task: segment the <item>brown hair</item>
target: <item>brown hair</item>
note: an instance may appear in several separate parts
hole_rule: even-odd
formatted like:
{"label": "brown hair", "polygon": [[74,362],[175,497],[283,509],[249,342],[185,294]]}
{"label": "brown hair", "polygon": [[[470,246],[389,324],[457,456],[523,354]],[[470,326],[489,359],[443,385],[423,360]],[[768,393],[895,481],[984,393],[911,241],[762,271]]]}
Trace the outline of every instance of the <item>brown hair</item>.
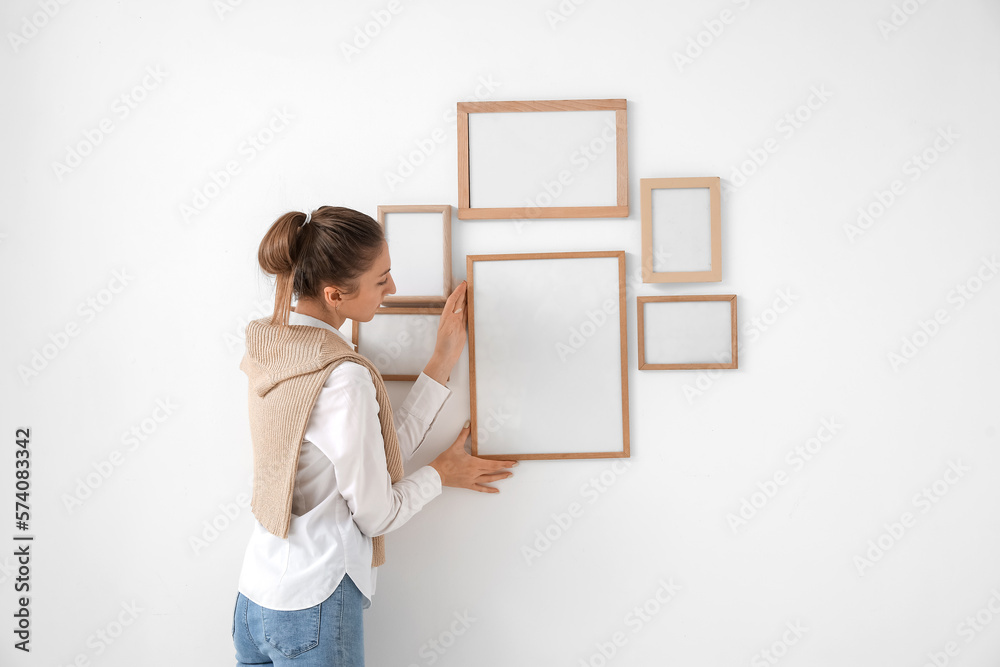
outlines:
{"label": "brown hair", "polygon": [[319,298],[327,285],[334,285],[350,293],[357,289],[357,278],[370,268],[380,252],[385,238],[382,227],[366,214],[345,207],[323,206],[312,213],[308,224],[302,225],[307,216],[303,212],[290,212],[282,215],[271,225],[260,244],[258,252],[258,261],[263,271],[277,276],[275,302],[271,323],[287,325],[293,293],[300,297]]}

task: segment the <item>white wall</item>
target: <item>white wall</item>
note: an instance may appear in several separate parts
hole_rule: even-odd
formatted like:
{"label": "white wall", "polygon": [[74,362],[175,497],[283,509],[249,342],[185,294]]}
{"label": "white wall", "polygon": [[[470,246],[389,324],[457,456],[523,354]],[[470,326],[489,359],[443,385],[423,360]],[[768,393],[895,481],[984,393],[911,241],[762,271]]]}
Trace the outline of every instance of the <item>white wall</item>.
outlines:
{"label": "white wall", "polygon": [[[524,462],[497,496],[450,490],[388,540],[388,559],[365,622],[369,665],[763,665],[773,644],[782,665],[924,665],[933,656],[964,667],[993,665],[1000,649],[1000,580],[997,389],[1000,282],[986,266],[1000,248],[996,208],[1000,6],[987,0],[840,2],[584,2],[563,21],[549,25],[559,2],[410,2],[352,59],[341,50],[388,2],[244,2],[221,14],[221,2],[70,2],[46,19],[37,0],[3,3],[3,217],[0,240],[5,301],[1,496],[7,510],[0,536],[0,612],[10,628],[15,607],[12,503],[15,428],[31,427],[31,658],[15,650],[8,630],[0,654],[4,665],[232,664],[231,613],[251,516],[235,502],[249,490],[250,450],[240,335],[247,320],[270,311],[273,287],[258,271],[255,253],[265,229],[284,211],[337,203],[374,213],[377,204],[457,203],[454,106],[462,100],[626,97],[629,104],[630,219],[550,220],[515,228],[504,221],[454,222],[454,272],[462,280],[467,253],[625,249],[631,275],[639,271],[639,177],[722,176],[724,281],[686,285],[628,284],[632,466],[616,474],[613,460]],[[636,371],[635,296],[688,293],[739,294],[740,369],[721,373]],[[420,465],[451,441],[468,415],[467,360],[452,375],[453,394],[428,436]],[[445,140],[393,190],[384,175],[439,130]],[[726,518],[777,474],[786,483],[736,532]],[[584,510],[530,565],[522,552],[576,501]],[[882,216],[852,240],[845,229],[897,179],[900,192]],[[189,221],[180,212],[232,160],[240,171]],[[22,380],[18,370],[73,323],[77,326],[38,374]],[[799,467],[788,459],[830,420],[839,426],[819,453]],[[82,503],[69,510],[63,501],[97,466],[113,470]],[[857,562],[905,512],[913,518],[870,567]],[[105,135],[75,169],[56,175],[69,147]],[[133,602],[141,611],[110,645],[97,637]],[[213,519],[225,527],[224,508],[239,514],[196,554],[190,543]],[[933,504],[916,496],[947,476],[952,461],[964,470]],[[147,69],[163,71],[126,115],[120,98],[142,84]],[[271,124],[280,131],[258,152],[242,143]],[[905,364],[890,365],[906,338],[925,344]],[[675,57],[698,39],[707,44],[692,62],[679,66]],[[461,636],[449,636],[456,613],[475,619]],[[655,602],[663,580],[680,587],[668,603]],[[747,178],[740,166],[763,151],[768,159]],[[176,406],[160,424],[151,420],[160,401]],[[937,160],[922,172],[911,161],[925,151]],[[146,426],[142,441],[126,441],[125,432]],[[102,298],[100,313],[81,305]],[[895,10],[899,29],[884,32]]]}

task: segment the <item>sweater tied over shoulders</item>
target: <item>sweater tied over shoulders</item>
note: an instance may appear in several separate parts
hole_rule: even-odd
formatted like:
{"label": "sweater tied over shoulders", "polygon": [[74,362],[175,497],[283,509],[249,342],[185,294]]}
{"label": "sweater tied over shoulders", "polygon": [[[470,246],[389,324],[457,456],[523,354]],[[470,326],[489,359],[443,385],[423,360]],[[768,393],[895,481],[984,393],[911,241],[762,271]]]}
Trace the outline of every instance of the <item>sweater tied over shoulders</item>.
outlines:
{"label": "sweater tied over shoulders", "polygon": [[[339,363],[349,360],[368,368],[375,386],[388,470],[393,484],[403,477],[403,469],[390,404],[380,373],[368,359],[354,351],[351,345],[337,334],[324,328],[306,325],[270,324],[270,317],[250,321],[246,328],[246,351],[239,367],[248,376],[248,406],[253,454],[253,491],[250,509],[263,527],[278,537],[287,538],[290,522],[293,490],[300,448],[313,406],[327,378]],[[383,537],[374,537],[373,542],[373,566],[381,565],[384,560]]]}

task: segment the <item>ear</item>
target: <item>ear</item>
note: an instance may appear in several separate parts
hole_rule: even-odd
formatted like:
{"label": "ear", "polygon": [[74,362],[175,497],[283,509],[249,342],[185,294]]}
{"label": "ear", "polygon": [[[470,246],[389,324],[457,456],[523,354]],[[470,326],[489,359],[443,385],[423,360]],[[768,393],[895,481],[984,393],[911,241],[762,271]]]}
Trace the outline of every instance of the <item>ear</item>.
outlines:
{"label": "ear", "polygon": [[341,290],[334,286],[328,286],[324,288],[324,301],[327,306],[336,310],[344,301]]}

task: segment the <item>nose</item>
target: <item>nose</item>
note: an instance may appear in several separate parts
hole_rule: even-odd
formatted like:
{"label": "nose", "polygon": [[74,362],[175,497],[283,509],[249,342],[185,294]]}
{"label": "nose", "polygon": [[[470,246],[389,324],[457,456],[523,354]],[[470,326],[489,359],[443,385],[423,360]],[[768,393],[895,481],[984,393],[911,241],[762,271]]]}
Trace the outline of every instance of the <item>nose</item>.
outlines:
{"label": "nose", "polygon": [[387,284],[388,289],[387,294],[391,295],[395,293],[396,289],[394,281],[392,277],[391,272],[388,277],[389,278],[388,285]]}

